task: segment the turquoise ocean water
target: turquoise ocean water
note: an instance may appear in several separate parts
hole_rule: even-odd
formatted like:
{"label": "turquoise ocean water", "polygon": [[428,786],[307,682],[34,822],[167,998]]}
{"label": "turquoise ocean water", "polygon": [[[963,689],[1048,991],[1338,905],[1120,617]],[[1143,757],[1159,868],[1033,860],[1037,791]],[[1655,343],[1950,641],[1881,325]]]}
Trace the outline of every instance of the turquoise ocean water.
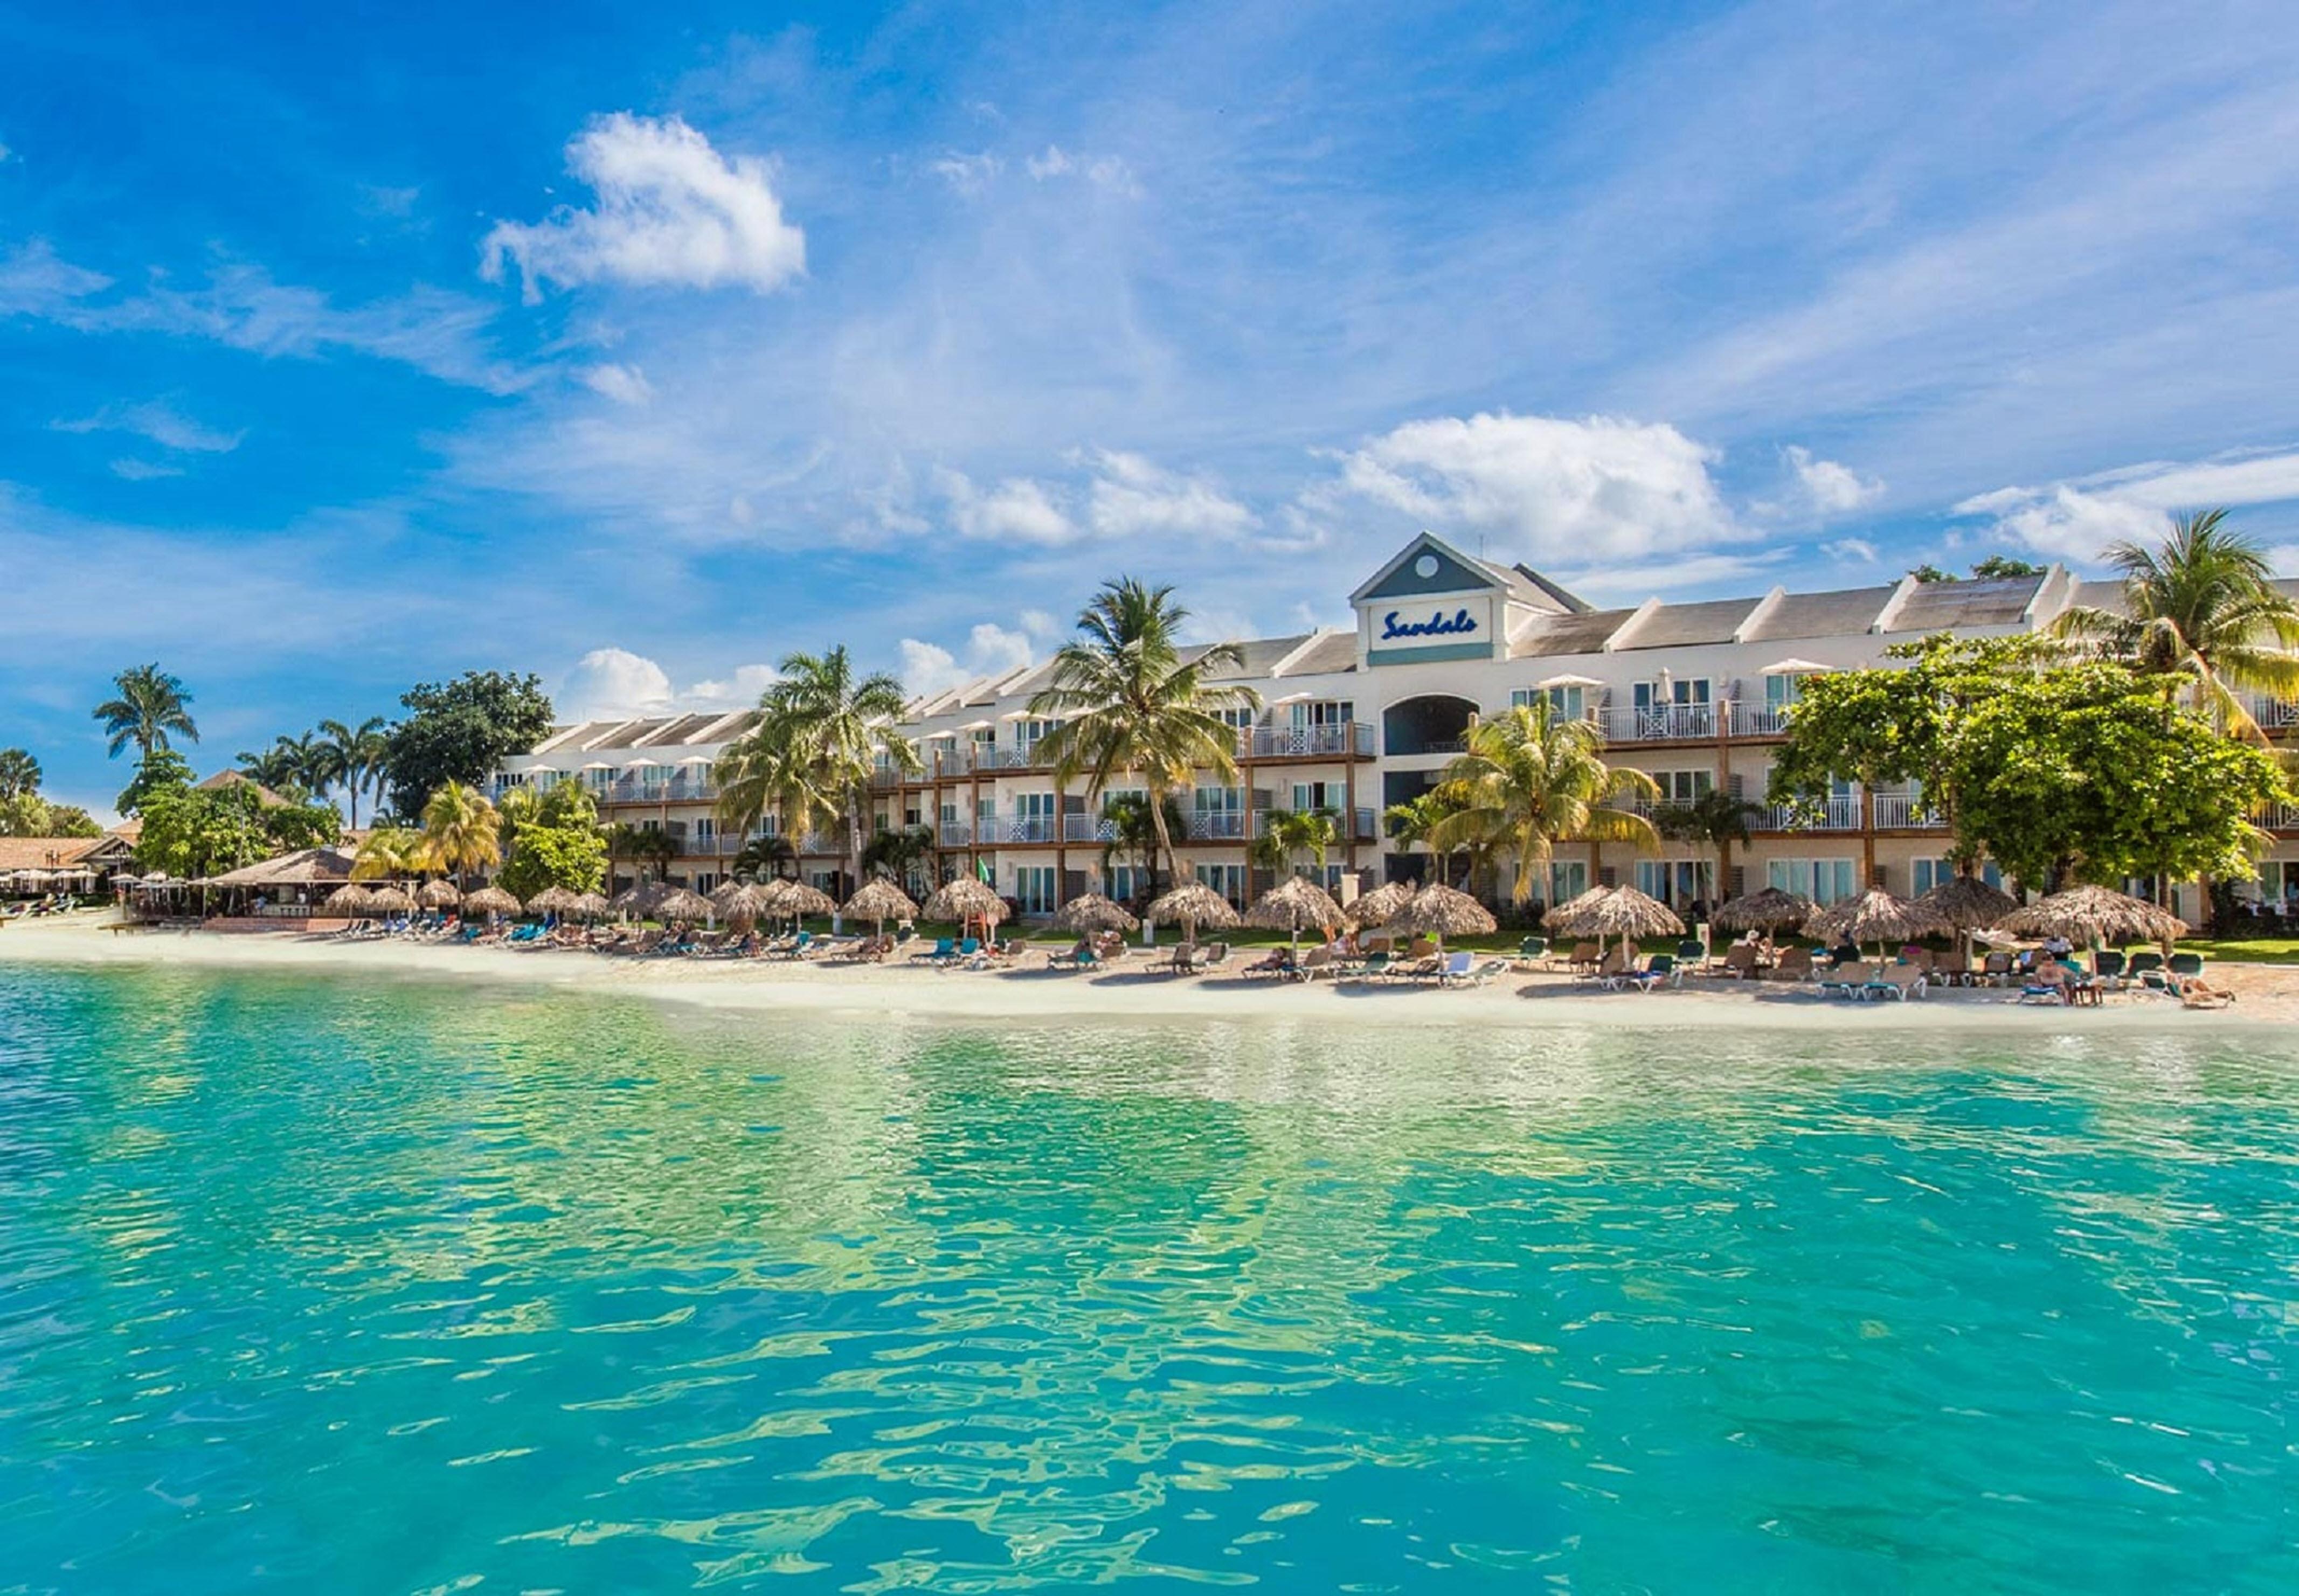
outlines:
{"label": "turquoise ocean water", "polygon": [[2161,1036],[1966,1040],[1528,1029],[1499,1036],[1330,1024],[939,1026],[884,1016],[802,1020],[430,984],[0,969],[0,1592],[990,1591],[1253,1584],[1276,1591],[2247,1591],[2299,1590],[2299,1454],[2291,1384],[2299,1319],[2299,1040],[2199,1021]]}

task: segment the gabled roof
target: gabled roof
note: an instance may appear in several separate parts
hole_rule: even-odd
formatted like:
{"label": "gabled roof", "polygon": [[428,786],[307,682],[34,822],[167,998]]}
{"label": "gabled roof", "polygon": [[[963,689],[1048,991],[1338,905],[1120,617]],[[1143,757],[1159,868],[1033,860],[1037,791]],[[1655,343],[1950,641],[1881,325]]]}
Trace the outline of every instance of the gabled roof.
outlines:
{"label": "gabled roof", "polygon": [[265,806],[285,806],[289,803],[286,798],[239,771],[228,770],[218,773],[197,783],[198,790],[214,791],[244,785],[253,790],[261,804]]}
{"label": "gabled roof", "polygon": [[2021,626],[2025,622],[2029,608],[2046,577],[2038,576],[1990,580],[1947,580],[1916,583],[1905,596],[1886,624],[1891,633],[1929,633],[1955,629]]}
{"label": "gabled roof", "polygon": [[54,869],[79,864],[92,851],[110,838],[46,838],[0,837],[0,872],[25,869]]}

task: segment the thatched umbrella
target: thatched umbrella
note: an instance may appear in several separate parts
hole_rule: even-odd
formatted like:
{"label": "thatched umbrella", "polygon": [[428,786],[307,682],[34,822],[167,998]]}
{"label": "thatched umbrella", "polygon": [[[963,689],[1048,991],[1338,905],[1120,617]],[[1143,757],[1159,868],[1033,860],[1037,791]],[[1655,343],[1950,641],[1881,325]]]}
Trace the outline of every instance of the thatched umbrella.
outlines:
{"label": "thatched umbrella", "polygon": [[770,913],[801,918],[810,915],[826,916],[835,913],[837,905],[827,894],[801,881],[789,879],[779,879],[763,889],[771,902]]}
{"label": "thatched umbrella", "polygon": [[1960,874],[1922,894],[1917,901],[1930,905],[1955,930],[1963,968],[1970,967],[1971,932],[1993,927],[2019,906],[2017,899],[1974,875]]}
{"label": "thatched umbrella", "polygon": [[1416,934],[1433,935],[1440,954],[1445,936],[1490,934],[1498,925],[1492,914],[1468,894],[1434,881],[1423,887],[1388,921],[1390,927]]}
{"label": "thatched umbrella", "polygon": [[434,909],[453,907],[462,901],[462,894],[459,889],[446,880],[436,880],[425,883],[419,890],[417,897],[422,906]]}
{"label": "thatched umbrella", "polygon": [[1340,906],[1324,889],[1307,877],[1294,873],[1256,900],[1244,914],[1245,923],[1264,929],[1284,930],[1291,933],[1291,945],[1298,949],[1300,930],[1307,925],[1323,930],[1340,925],[1345,918]]}
{"label": "thatched umbrella", "polygon": [[397,887],[386,886],[370,893],[369,899],[372,910],[377,913],[388,914],[412,913],[417,906],[415,897]]}
{"label": "thatched umbrella", "polygon": [[1769,886],[1758,891],[1729,900],[1715,910],[1710,918],[1714,926],[1725,930],[1763,930],[1767,931],[1803,925],[1816,911],[1816,905],[1808,897]]}
{"label": "thatched umbrella", "polygon": [[775,913],[773,897],[765,887],[747,882],[733,882],[710,895],[719,914],[731,925],[748,926]]}
{"label": "thatched umbrella", "polygon": [[1997,929],[2027,936],[2061,937],[2090,948],[2144,939],[2168,946],[2190,930],[2181,920],[2153,903],[2099,886],[2082,886],[2046,897],[2036,903],[2015,910],[1997,922]]}
{"label": "thatched umbrella", "polygon": [[961,875],[942,887],[932,895],[920,912],[925,919],[959,922],[962,933],[967,922],[976,918],[984,920],[986,930],[1006,918],[1006,904],[988,885],[970,875]]}
{"label": "thatched umbrella", "polygon": [[371,917],[377,911],[373,900],[373,895],[369,889],[354,884],[337,889],[324,900],[322,906],[331,914],[353,919]]}
{"label": "thatched umbrella", "polygon": [[1360,897],[1347,907],[1348,920],[1361,929],[1370,929],[1387,925],[1397,913],[1410,902],[1416,889],[1414,882],[1403,881],[1389,883]]}
{"label": "thatched umbrella", "polygon": [[657,916],[666,922],[707,920],[713,914],[713,906],[709,899],[689,889],[678,889],[667,893],[655,906]]}
{"label": "thatched umbrella", "polygon": [[527,906],[530,912],[566,917],[578,900],[579,895],[563,887],[555,885],[543,889],[528,900]]}
{"label": "thatched umbrella", "polygon": [[874,936],[883,935],[884,922],[888,919],[915,919],[918,912],[917,904],[893,881],[880,878],[867,882],[852,894],[842,906],[842,914],[856,920],[870,920],[874,925]]}
{"label": "thatched umbrella", "polygon": [[1686,930],[1681,918],[1662,903],[1633,887],[1624,885],[1603,890],[1600,894],[1585,894],[1549,916],[1551,928],[1566,935],[1598,937],[1600,955],[1613,936],[1634,940],[1651,936],[1682,935]]}
{"label": "thatched umbrella", "polygon": [[466,895],[461,905],[466,914],[482,914],[489,915],[515,915],[521,912],[521,905],[517,897],[502,888],[491,885]]}
{"label": "thatched umbrella", "polygon": [[1224,898],[1203,882],[1191,881],[1173,889],[1149,905],[1143,917],[1152,922],[1177,921],[1183,925],[1184,943],[1194,943],[1197,926],[1203,924],[1218,930],[1240,924],[1239,913]]}
{"label": "thatched umbrella", "polygon": [[577,895],[569,906],[569,913],[580,918],[597,920],[602,918],[611,912],[611,906],[605,897],[596,892],[586,892]]}
{"label": "thatched umbrella", "polygon": [[1136,915],[1101,894],[1088,893],[1068,900],[1053,916],[1052,924],[1058,929],[1083,934],[1101,931],[1132,932],[1141,924]]}
{"label": "thatched umbrella", "polygon": [[641,881],[614,897],[610,902],[610,908],[637,914],[643,918],[652,912],[667,890],[660,883]]}
{"label": "thatched umbrella", "polygon": [[1856,945],[1869,942],[1905,941],[1926,936],[1949,933],[1955,927],[1935,906],[1903,898],[1873,886],[1861,895],[1820,910],[1806,922],[1806,933],[1829,942],[1847,941]]}

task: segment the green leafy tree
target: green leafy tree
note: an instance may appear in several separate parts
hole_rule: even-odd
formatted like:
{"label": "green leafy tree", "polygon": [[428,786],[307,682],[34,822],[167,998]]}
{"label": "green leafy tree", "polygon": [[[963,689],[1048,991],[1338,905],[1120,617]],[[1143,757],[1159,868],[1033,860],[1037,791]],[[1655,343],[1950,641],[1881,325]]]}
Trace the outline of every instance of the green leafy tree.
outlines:
{"label": "green leafy tree", "polygon": [[408,715],[388,730],[383,758],[394,807],[401,816],[419,815],[433,793],[450,782],[476,787],[508,755],[536,747],[551,731],[553,710],[537,676],[469,671],[451,682],[418,684],[401,698]]}
{"label": "green leafy tree", "polygon": [[1446,766],[1440,786],[1450,811],[1430,828],[1430,841],[1438,848],[1475,845],[1510,853],[1515,863],[1511,900],[1521,906],[1531,900],[1539,877],[1560,841],[1628,842],[1640,848],[1657,849],[1659,840],[1651,822],[1622,801],[1658,797],[1658,787],[1646,773],[1605,761],[1601,734],[1587,720],[1556,715],[1544,697],[1491,719],[1473,718],[1465,738],[1465,750]]}
{"label": "green leafy tree", "polygon": [[861,674],[842,644],[819,655],[795,652],[780,661],[778,680],[761,697],[759,725],[725,750],[718,768],[720,818],[738,826],[753,824],[771,808],[780,815],[783,831],[795,834],[843,822],[847,880],[859,881],[865,837],[862,817],[870,777],[883,757],[908,772],[923,768],[917,752],[895,727],[907,705],[900,682],[884,673]]}
{"label": "green leafy tree", "polygon": [[864,878],[881,877],[900,882],[921,880],[935,849],[935,833],[932,828],[920,825],[890,828],[874,832],[861,852],[861,867]]}
{"label": "green leafy tree", "polygon": [[1305,810],[1274,810],[1268,813],[1263,833],[1254,840],[1251,850],[1255,865],[1279,874],[1291,869],[1305,854],[1310,857],[1316,874],[1322,879],[1330,850],[1339,839],[1339,831],[1332,811],[1322,808]]}
{"label": "green leafy tree", "polygon": [[1723,788],[1711,788],[1688,803],[1665,805],[1655,810],[1653,823],[1663,837],[1712,848],[1716,855],[1715,892],[1721,897],[1730,890],[1731,846],[1749,841],[1751,824],[1760,813],[1757,806]]}
{"label": "green leafy tree", "polygon": [[2155,549],[2121,541],[2106,550],[2109,562],[2121,574],[2121,605],[2118,610],[2077,606],[2058,618],[2053,630],[2062,637],[2091,644],[2140,671],[2181,683],[2185,699],[2232,732],[2263,743],[2267,740],[2241,699],[2245,691],[2299,699],[2299,606],[2275,587],[2270,563],[2261,547],[2225,525],[2225,511],[2213,509],[2175,518],[2171,534]]}
{"label": "green leafy tree", "polygon": [[787,839],[778,835],[757,837],[747,842],[730,861],[730,872],[738,878],[752,880],[797,874],[797,855]]}
{"label": "green leafy tree", "polygon": [[228,872],[271,856],[277,849],[265,823],[263,804],[253,787],[235,784],[214,790],[179,788],[154,791],[142,812],[143,831],[136,849],[137,863],[146,871],[162,871],[182,881]]}
{"label": "green leafy tree", "polygon": [[1996,580],[2040,577],[2046,575],[2046,567],[2032,562],[2000,554],[1993,554],[1975,562],[1970,569],[1973,580]]}
{"label": "green leafy tree", "polygon": [[195,744],[200,737],[187,707],[194,699],[178,677],[162,672],[155,663],[124,670],[114,680],[116,696],[95,707],[93,713],[110,737],[109,752],[114,758],[132,742],[142,757],[170,748],[174,735]]}
{"label": "green leafy tree", "polygon": [[170,748],[158,748],[142,757],[131,780],[115,800],[115,806],[122,815],[140,815],[147,801],[155,795],[189,790],[195,775],[187,759]]}
{"label": "green leafy tree", "polygon": [[75,805],[49,803],[45,835],[63,838],[87,839],[103,835],[104,828],[85,808]]}
{"label": "green leafy tree", "polygon": [[1908,575],[1920,583],[1929,584],[1955,580],[1953,574],[1930,562],[1926,562],[1910,570]]}
{"label": "green leafy tree", "polygon": [[1232,642],[1215,644],[1184,663],[1177,637],[1190,613],[1173,600],[1171,587],[1151,587],[1133,577],[1107,583],[1077,617],[1078,638],[1062,646],[1054,657],[1048,686],[1031,699],[1030,713],[1060,722],[1038,746],[1064,787],[1083,775],[1089,798],[1097,798],[1123,777],[1137,773],[1149,795],[1149,814],[1170,872],[1178,870],[1164,798],[1206,769],[1225,781],[1235,780],[1237,732],[1221,712],[1257,707],[1259,696],[1243,684],[1216,682],[1216,673],[1242,666],[1243,652]]}
{"label": "green leafy tree", "polygon": [[618,859],[629,859],[641,864],[652,862],[659,880],[677,851],[676,840],[665,831],[618,823],[605,829],[602,837],[610,865]]}
{"label": "green leafy tree", "polygon": [[341,839],[344,826],[343,815],[331,805],[316,801],[261,806],[260,813],[264,830],[279,853],[334,845]]}
{"label": "green leafy tree", "polygon": [[538,816],[519,826],[512,847],[499,875],[502,885],[523,900],[553,886],[577,892],[595,892],[603,884],[608,860],[606,840],[595,825],[548,823]]}
{"label": "green leafy tree", "polygon": [[37,794],[43,780],[43,771],[38,760],[26,749],[20,748],[0,748],[0,801]]}
{"label": "green leafy tree", "polygon": [[1187,822],[1177,796],[1168,791],[1160,801],[1164,813],[1162,831],[1147,797],[1130,793],[1111,794],[1104,799],[1102,813],[1111,830],[1101,853],[1101,868],[1106,877],[1114,867],[1136,864],[1143,870],[1150,885],[1139,895],[1144,902],[1157,896],[1157,864],[1161,839],[1183,830]]}

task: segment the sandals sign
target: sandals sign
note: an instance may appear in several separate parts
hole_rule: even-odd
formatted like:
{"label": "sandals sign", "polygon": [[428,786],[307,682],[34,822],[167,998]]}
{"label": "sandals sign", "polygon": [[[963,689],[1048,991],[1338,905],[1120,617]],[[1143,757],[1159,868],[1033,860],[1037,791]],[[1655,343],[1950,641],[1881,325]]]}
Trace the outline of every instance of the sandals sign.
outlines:
{"label": "sandals sign", "polygon": [[1399,612],[1391,610],[1383,616],[1383,629],[1377,641],[1385,641],[1402,639],[1415,639],[1472,634],[1479,630],[1477,623],[1466,608],[1457,608],[1449,617],[1440,609],[1424,621],[1400,621]]}

